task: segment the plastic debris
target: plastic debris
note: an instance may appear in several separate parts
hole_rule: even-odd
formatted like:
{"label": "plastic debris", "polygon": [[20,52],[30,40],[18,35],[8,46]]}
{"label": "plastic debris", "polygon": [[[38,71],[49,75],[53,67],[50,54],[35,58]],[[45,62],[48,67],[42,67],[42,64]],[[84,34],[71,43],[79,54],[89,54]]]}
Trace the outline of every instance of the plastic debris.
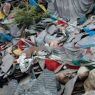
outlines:
{"label": "plastic debris", "polygon": [[[95,88],[94,84],[95,84],[95,56],[95,7],[94,0],[66,0],[61,1],[55,0],[0,0],[1,7],[0,14],[0,87],[3,87],[0,92],[0,95],[56,95],[90,95],[94,95]],[[6,94],[2,94],[3,91]]]}

